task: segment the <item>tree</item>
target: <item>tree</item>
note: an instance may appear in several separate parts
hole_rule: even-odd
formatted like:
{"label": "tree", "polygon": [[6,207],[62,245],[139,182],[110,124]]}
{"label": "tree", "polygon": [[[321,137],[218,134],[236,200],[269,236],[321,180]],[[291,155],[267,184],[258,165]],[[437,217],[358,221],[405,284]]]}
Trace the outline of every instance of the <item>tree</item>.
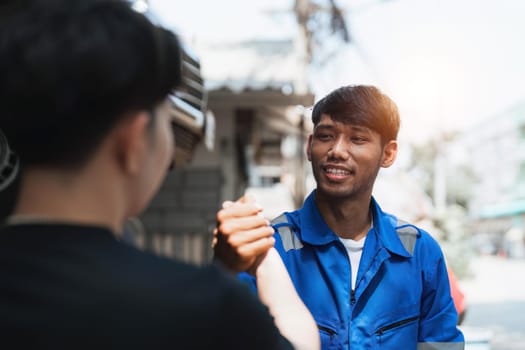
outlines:
{"label": "tree", "polygon": [[323,43],[327,38],[327,31],[331,34],[335,34],[344,43],[351,43],[351,38],[347,23],[342,8],[338,6],[334,0],[328,0],[328,6],[309,0],[295,0],[294,11],[299,27],[301,34],[304,38],[305,42],[304,52],[306,53],[307,63],[311,63],[313,59],[317,57],[319,52],[323,51],[318,49],[322,47]]}
{"label": "tree", "polygon": [[408,170],[422,186],[427,194],[434,199],[434,214],[430,219],[437,232],[435,232],[441,243],[449,264],[460,278],[467,274],[471,251],[467,243],[469,232],[467,224],[467,204],[472,194],[476,178],[472,169],[463,163],[453,161],[451,145],[456,135],[449,133],[421,145],[413,146],[411,163]]}
{"label": "tree", "polygon": [[[477,180],[474,171],[467,165],[463,163],[454,162],[450,155],[451,151],[449,146],[456,137],[455,134],[447,134],[419,145],[413,145],[411,162],[407,169],[415,176],[429,196],[434,199],[434,206],[439,206],[436,186],[438,186],[440,182],[444,181],[444,206],[458,205],[465,209],[474,189],[473,186]],[[443,179],[438,179],[437,176],[443,176]]]}

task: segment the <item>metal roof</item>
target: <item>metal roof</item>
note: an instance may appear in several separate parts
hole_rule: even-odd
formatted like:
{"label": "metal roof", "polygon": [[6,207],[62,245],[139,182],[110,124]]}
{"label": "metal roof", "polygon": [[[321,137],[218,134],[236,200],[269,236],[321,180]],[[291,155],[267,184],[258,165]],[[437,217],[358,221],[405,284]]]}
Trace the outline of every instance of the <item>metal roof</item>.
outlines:
{"label": "metal roof", "polygon": [[238,43],[218,45],[211,45],[201,50],[201,62],[205,85],[208,90],[229,90],[236,93],[246,91],[276,90],[286,95],[294,93],[294,82],[300,73],[297,56],[294,49],[294,42],[290,40],[259,40]]}

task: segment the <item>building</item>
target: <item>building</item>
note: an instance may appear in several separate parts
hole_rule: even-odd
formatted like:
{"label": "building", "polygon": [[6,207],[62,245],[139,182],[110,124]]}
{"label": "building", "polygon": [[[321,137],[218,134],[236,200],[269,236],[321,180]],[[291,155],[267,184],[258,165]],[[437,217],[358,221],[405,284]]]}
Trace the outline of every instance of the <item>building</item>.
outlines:
{"label": "building", "polygon": [[473,224],[473,233],[499,234],[503,238],[511,230],[516,233],[516,229],[523,231],[525,227],[525,101],[522,102],[474,127],[467,130],[456,143],[454,147],[460,147],[467,151],[468,156],[466,159],[475,174],[473,195],[469,203],[469,214]]}
{"label": "building", "polygon": [[[209,94],[208,104],[217,117],[217,151],[206,160],[206,164],[234,161],[228,169],[228,177],[225,181],[222,194],[223,198],[234,198],[242,194],[247,187],[267,187],[280,182],[285,178],[291,178],[293,192],[301,192],[300,187],[305,185],[297,182],[295,176],[297,169],[302,167],[304,136],[308,128],[305,122],[305,106],[313,105],[313,95],[298,88],[296,78],[302,72],[297,62],[296,49],[292,40],[258,40],[212,47],[206,48],[203,69]],[[301,202],[303,194],[298,193]]]}

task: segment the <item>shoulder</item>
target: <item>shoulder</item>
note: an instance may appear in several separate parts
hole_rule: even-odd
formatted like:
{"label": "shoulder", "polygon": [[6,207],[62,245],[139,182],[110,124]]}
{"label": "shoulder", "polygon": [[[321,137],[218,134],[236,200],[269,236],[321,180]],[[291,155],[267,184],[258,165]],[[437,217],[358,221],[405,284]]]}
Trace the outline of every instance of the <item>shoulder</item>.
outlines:
{"label": "shoulder", "polygon": [[79,272],[85,285],[98,286],[97,297],[103,299],[108,303],[135,310],[141,310],[149,314],[165,309],[162,313],[184,309],[218,309],[224,297],[237,288],[237,281],[214,266],[198,266],[156,255],[116,241],[112,246],[92,253],[90,264],[84,264]]}
{"label": "shoulder", "polygon": [[443,254],[439,242],[426,230],[418,226],[402,220],[396,219],[395,229],[396,233],[404,246],[415,258],[424,263],[429,263],[433,261],[435,263],[443,259]]}
{"label": "shoulder", "polygon": [[380,216],[381,225],[390,228],[389,231],[396,234],[403,242],[411,242],[414,246],[414,250],[417,241],[417,249],[423,247],[431,249],[440,249],[437,241],[429,232],[417,225],[396,216],[390,213],[384,212],[379,209],[375,214]]}
{"label": "shoulder", "polygon": [[[215,266],[211,265],[207,266],[198,266],[169,258],[156,255],[152,253],[140,250],[136,248],[122,244],[120,251],[120,257],[119,264],[112,266],[116,273],[120,273],[122,279],[118,282],[142,286],[145,290],[172,295],[176,293],[184,294],[190,291],[201,291],[210,296],[220,292],[227,288],[235,280]],[[209,288],[209,286],[214,286],[214,288]]]}
{"label": "shoulder", "polygon": [[297,221],[298,217],[297,211],[293,212],[286,212],[273,219],[271,222],[271,224],[275,230],[275,235],[277,239],[276,245],[279,252],[282,244],[282,249],[286,252],[292,249],[300,249],[303,247],[303,243],[301,239],[300,226]]}
{"label": "shoulder", "polygon": [[106,295],[112,296],[110,303],[116,307],[123,309],[130,315],[149,315],[153,320],[182,325],[181,328],[199,328],[208,332],[210,337],[221,336],[216,330],[242,328],[248,325],[258,325],[263,329],[259,332],[264,335],[264,328],[273,329],[273,321],[267,309],[247,287],[228,274],[217,267],[212,265],[200,267],[144,253],[135,255],[136,262],[132,262],[126,269],[113,269],[114,280],[105,284],[107,291]]}
{"label": "shoulder", "polygon": [[252,310],[256,315],[256,309],[261,312],[266,311],[256,296],[252,295],[248,288],[231,275],[214,265],[198,266],[158,256],[129,247],[129,259],[123,259],[121,263],[127,263],[126,268],[116,268],[114,272],[121,276],[116,277],[116,282],[123,290],[127,290],[134,300],[143,304],[153,303],[149,306],[161,305],[168,310],[186,309],[195,311],[202,310],[206,313],[228,317],[239,316],[234,314],[231,310]]}

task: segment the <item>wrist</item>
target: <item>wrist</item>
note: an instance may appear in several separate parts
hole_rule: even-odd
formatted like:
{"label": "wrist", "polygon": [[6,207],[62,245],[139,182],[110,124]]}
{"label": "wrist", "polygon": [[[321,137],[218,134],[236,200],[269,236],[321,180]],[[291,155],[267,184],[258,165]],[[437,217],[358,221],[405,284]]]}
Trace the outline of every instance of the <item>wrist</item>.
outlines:
{"label": "wrist", "polygon": [[250,273],[256,277],[259,277],[269,272],[275,271],[275,269],[281,261],[280,262],[280,257],[277,251],[272,247],[264,254],[258,257],[255,262],[250,269]]}

